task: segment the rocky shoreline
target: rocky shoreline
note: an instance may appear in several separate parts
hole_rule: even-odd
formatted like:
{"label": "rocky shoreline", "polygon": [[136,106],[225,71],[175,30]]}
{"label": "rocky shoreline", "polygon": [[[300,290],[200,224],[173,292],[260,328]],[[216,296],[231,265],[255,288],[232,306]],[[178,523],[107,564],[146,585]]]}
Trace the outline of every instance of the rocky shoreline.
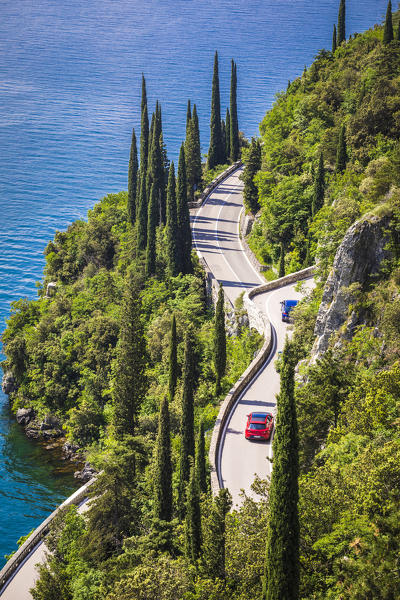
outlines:
{"label": "rocky shoreline", "polygon": [[[79,482],[84,483],[88,481],[96,474],[96,470],[88,463],[84,459],[83,451],[78,445],[66,440],[60,419],[53,415],[47,415],[43,418],[39,418],[32,407],[18,408],[15,414],[16,421],[23,427],[25,435],[30,439],[38,442],[43,445],[46,450],[51,451],[60,450],[60,461],[69,461],[72,465],[76,465],[79,469],[74,472],[74,476]],[[12,373],[9,371],[3,375],[2,384],[2,391],[9,396],[16,390],[15,380]]]}

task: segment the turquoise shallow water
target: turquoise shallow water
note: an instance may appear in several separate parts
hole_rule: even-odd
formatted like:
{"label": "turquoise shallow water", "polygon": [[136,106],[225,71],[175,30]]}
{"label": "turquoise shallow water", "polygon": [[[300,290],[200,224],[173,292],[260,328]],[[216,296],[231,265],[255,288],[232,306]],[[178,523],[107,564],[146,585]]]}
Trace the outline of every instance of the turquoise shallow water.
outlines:
{"label": "turquoise shallow water", "polygon": [[[333,24],[337,16],[338,0],[247,0],[207,3],[200,0],[149,0],[145,3],[137,1],[71,0],[67,3],[56,0],[2,0],[0,7],[0,320],[2,329],[12,300],[24,296],[32,298],[43,267],[43,248],[56,229],[64,229],[74,218],[83,217],[96,200],[106,193],[126,189],[127,164],[132,126],[139,128],[140,85],[141,72],[146,74],[150,105],[159,99],[163,109],[164,131],[170,157],[175,159],[184,133],[187,98],[198,104],[203,151],[207,149],[210,94],[213,54],[218,48],[220,60],[222,115],[228,102],[230,66],[232,56],[238,64],[238,102],[240,127],[249,137],[257,132],[259,122],[277,92],[298,75],[322,46],[330,49]],[[26,440],[10,417],[5,396],[0,396],[0,557],[15,548],[15,540],[36,525],[74,486],[70,476],[60,474],[48,454]],[[348,32],[361,31],[380,21],[386,9],[387,0],[347,0]]]}

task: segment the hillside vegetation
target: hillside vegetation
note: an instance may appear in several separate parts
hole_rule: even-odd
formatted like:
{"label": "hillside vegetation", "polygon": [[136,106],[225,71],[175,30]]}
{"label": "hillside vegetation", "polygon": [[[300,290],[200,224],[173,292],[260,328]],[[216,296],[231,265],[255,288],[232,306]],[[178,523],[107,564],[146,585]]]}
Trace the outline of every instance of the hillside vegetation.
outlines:
{"label": "hillside vegetation", "polygon": [[[300,451],[300,523],[301,599],[398,599],[400,498],[400,361],[400,134],[400,42],[382,43],[383,27],[377,27],[349,40],[334,52],[321,50],[312,65],[281,94],[261,123],[262,145],[262,165],[254,179],[258,192],[258,216],[249,240],[256,254],[267,264],[290,272],[317,263],[317,287],[311,296],[300,304],[295,313],[294,348],[300,362],[296,395]],[[325,285],[337,251],[351,225],[364,219],[371,223],[384,223],[387,256],[377,274],[352,283],[351,289],[343,290],[343,326],[332,335],[328,349],[310,361],[315,335],[314,327]],[[337,262],[333,278],[338,278],[342,268],[353,268]],[[360,248],[357,259],[362,262],[364,249]]]}
{"label": "hillside vegetation", "polygon": [[[58,282],[55,297],[16,302],[4,338],[7,355],[6,368],[12,369],[19,389],[11,396],[14,407],[33,406],[41,416],[50,411],[60,417],[70,437],[88,449],[89,458],[102,472],[94,487],[92,505],[85,519],[71,508],[54,523],[47,545],[53,552],[33,592],[34,600],[250,600],[262,598],[269,511],[267,481],[255,481],[259,502],[246,498],[240,510],[231,510],[231,498],[225,489],[212,500],[205,467],[203,430],[211,427],[217,411],[214,328],[215,320],[207,307],[201,270],[192,254],[193,274],[171,276],[166,268],[164,229],[158,226],[155,273],[146,279],[144,252],[136,252],[135,229],[130,226],[126,210],[127,196],[123,193],[107,197],[90,212],[88,222],[76,222],[66,233],[58,233],[47,249],[46,280]],[[317,287],[294,311],[293,351],[297,365],[296,405],[299,435],[300,598],[304,600],[394,600],[398,598],[400,539],[400,293],[400,142],[400,41],[383,44],[383,28],[377,27],[340,45],[335,52],[321,51],[313,64],[280,95],[262,122],[262,167],[248,184],[252,203],[256,188],[259,216],[250,237],[251,245],[264,262],[286,273],[318,262]],[[361,219],[373,223],[386,223],[386,254],[373,278],[367,276],[343,291],[342,322],[324,353],[314,354],[316,315],[322,320],[321,299],[336,254],[350,226]],[[147,355],[147,389],[133,433],[120,436],[115,425],[116,390],[122,389],[127,373],[123,370],[124,328],[138,306]],[[259,337],[245,329],[238,337],[227,339],[227,375],[222,381],[222,392],[237,379],[259,345]],[[171,318],[176,315],[178,386],[169,403],[161,402],[171,388]],[[196,447],[182,463],[184,446],[195,441],[187,437],[191,392],[197,436]],[[254,140],[245,157],[259,159],[260,145]]]}

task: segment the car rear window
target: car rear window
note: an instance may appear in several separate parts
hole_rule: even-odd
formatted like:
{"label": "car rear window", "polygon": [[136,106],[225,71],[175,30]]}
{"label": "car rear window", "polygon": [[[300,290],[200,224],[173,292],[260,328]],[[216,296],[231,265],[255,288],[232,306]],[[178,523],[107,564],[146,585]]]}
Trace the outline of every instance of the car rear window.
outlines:
{"label": "car rear window", "polygon": [[251,423],[249,428],[252,430],[261,430],[265,429],[265,424],[261,423]]}
{"label": "car rear window", "polygon": [[252,419],[256,419],[265,421],[267,414],[265,413],[252,413]]}

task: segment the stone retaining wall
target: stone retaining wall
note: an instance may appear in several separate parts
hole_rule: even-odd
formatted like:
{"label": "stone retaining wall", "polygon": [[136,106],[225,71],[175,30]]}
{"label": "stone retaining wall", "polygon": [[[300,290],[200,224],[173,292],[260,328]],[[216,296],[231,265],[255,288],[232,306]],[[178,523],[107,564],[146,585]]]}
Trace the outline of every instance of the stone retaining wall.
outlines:
{"label": "stone retaining wall", "polygon": [[240,237],[244,251],[247,257],[254,268],[259,272],[267,271],[269,267],[261,264],[260,263],[253,252],[250,248],[247,242],[246,237],[251,230],[251,225],[254,221],[254,216],[253,218],[245,214],[245,210],[243,209],[240,216],[240,225],[239,229],[240,233]]}
{"label": "stone retaining wall", "polygon": [[35,546],[47,535],[51,523],[60,510],[68,506],[74,505],[78,505],[88,497],[88,489],[94,482],[96,478],[92,478],[91,480],[81,487],[58,507],[53,512],[49,517],[46,518],[15,553],[6,564],[0,572],[0,596],[4,586],[12,576],[21,564],[27,557]]}
{"label": "stone retaining wall", "polygon": [[313,277],[315,273],[316,267],[315,265],[307,268],[287,275],[278,279],[262,284],[250,290],[245,295],[251,300],[257,295],[276,289],[280,288],[292,283]]}

